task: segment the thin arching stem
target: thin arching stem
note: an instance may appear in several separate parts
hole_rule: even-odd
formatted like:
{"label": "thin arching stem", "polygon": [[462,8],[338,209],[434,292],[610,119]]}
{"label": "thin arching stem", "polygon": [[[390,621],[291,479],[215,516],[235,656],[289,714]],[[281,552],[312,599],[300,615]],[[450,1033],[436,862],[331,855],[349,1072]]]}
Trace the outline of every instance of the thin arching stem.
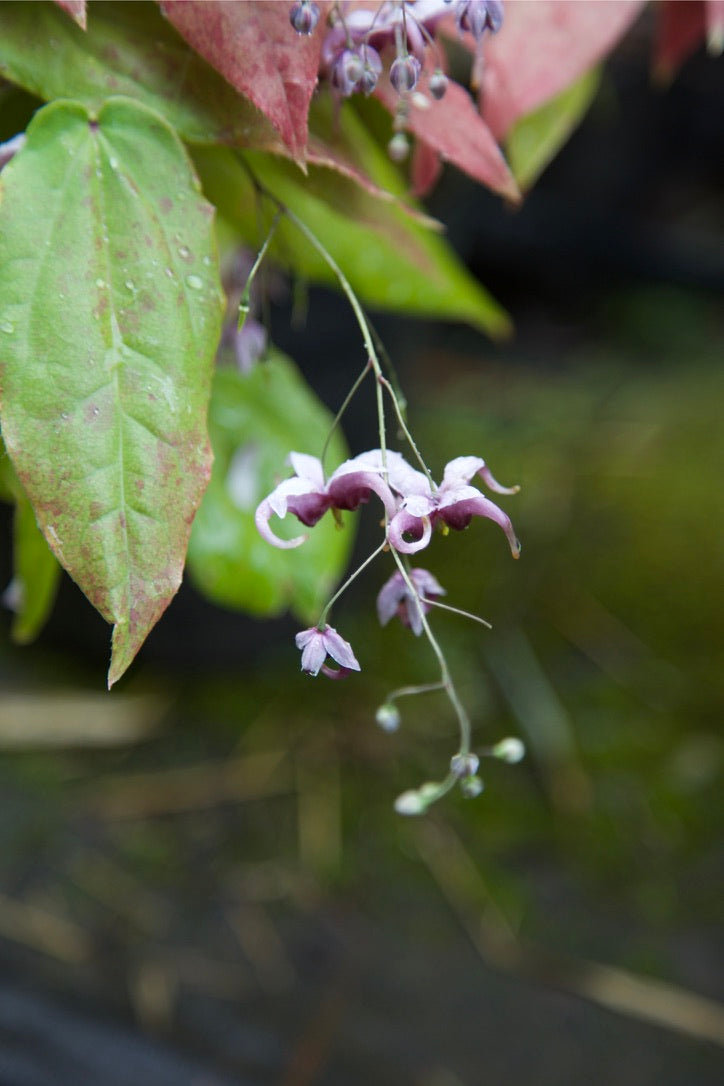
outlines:
{"label": "thin arching stem", "polygon": [[380,446],[384,474],[387,475],[386,458],[386,436],[384,420],[384,405],[380,380],[382,376],[380,364],[370,327],[357,297],[348,280],[335,260],[316,236],[294,213],[272,197],[288,218],[305,237],[332,270],[349,302],[363,336],[364,345],[370,363],[377,379],[376,390]]}
{"label": "thin arching stem", "polygon": [[436,607],[445,611],[459,615],[479,623],[489,629],[492,629],[492,625],[484,619],[469,612],[444,603],[440,601],[423,597],[420,597],[421,602],[429,606]]}
{"label": "thin arching stem", "polygon": [[390,383],[383,375],[378,378],[379,383],[387,390],[391,398],[398,422],[403,434],[411,448],[418,462],[421,466],[433,491],[437,489],[430,472],[410,432],[400,408],[397,397]]}
{"label": "thin arching stem", "polygon": [[460,735],[460,753],[465,756],[470,752],[471,734],[471,727],[469,718],[455,687],[444,654],[431,629],[421,601],[412,581],[405,563],[396,550],[392,547],[391,552],[411,596],[417,609],[423,629],[440,666],[441,684],[447,695],[454,709],[458,719]]}
{"label": "thin arching stem", "polygon": [[323,465],[332,438],[348,406],[365,378],[370,371],[371,367],[370,362],[368,361],[347,394],[332,423],[324,444],[321,455],[321,461]]}
{"label": "thin arching stem", "polygon": [[322,629],[325,625],[327,616],[333,605],[336,601],[356,579],[363,570],[384,550],[387,545],[386,540],[383,541],[363,562],[347,579],[339,589],[334,594],[324,607],[317,624],[318,628]]}
{"label": "thin arching stem", "polygon": [[238,328],[242,327],[250,308],[250,294],[254,279],[263,261],[281,218],[282,212],[278,210],[273,219],[265,240],[255,259],[244,286],[239,306],[239,313]]}
{"label": "thin arching stem", "polygon": [[438,682],[427,684],[411,685],[395,689],[388,696],[386,700],[390,702],[402,697],[437,691],[444,689],[443,683],[439,680]]}

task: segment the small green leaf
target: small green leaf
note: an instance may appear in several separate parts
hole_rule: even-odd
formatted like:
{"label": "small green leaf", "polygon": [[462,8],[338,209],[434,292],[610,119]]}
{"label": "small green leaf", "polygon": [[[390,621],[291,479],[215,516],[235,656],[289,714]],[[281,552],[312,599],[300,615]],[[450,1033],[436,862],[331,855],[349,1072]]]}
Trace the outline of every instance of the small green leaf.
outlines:
{"label": "small green leaf", "polygon": [[506,137],[506,150],[511,167],[521,189],[526,191],[530,188],[567,140],[588,109],[599,87],[601,76],[601,67],[594,67],[558,95],[533,112],[519,119]]}
{"label": "small green leaf", "polygon": [[[272,156],[246,151],[242,156],[260,182],[306,224],[338,263],[363,302],[371,307],[468,322],[497,338],[510,332],[510,321],[502,309],[465,269],[443,237],[415,222],[405,210],[391,201],[379,199],[336,171],[310,165],[305,179],[292,163]],[[206,193],[227,220],[252,247],[258,242],[257,207],[250,178],[233,151],[219,147],[196,147],[193,153]],[[282,219],[271,250],[277,259],[308,280],[338,285],[328,266],[292,224]],[[367,173],[381,187],[393,192],[401,185],[391,164],[378,162],[383,153],[370,145],[366,158],[375,168]],[[357,118],[351,118],[361,132],[360,138],[374,143]]]}
{"label": "small green leaf", "polygon": [[[348,523],[341,531],[330,514],[309,531],[309,540],[292,552],[275,548],[260,537],[253,522],[256,506],[290,470],[286,462],[291,450],[319,456],[332,420],[289,359],[274,351],[247,375],[229,367],[221,367],[215,374],[208,422],[215,456],[211,481],[194,524],[188,554],[188,570],[197,587],[213,602],[257,615],[278,614],[288,607],[305,623],[315,622],[340,577],[349,556],[353,535]],[[347,456],[342,438],[337,432],[330,443],[327,462],[330,471]],[[283,521],[275,521],[274,530],[288,538],[299,533],[299,523],[291,515]]]}
{"label": "small green leaf", "polygon": [[17,478],[10,459],[5,448],[1,434],[0,437],[0,500],[10,504],[14,503],[17,484]]}
{"label": "small green leaf", "polygon": [[180,584],[190,525],[210,474],[210,453],[205,425],[213,358],[220,331],[221,295],[212,229],[212,210],[202,197],[185,151],[171,128],[153,110],[119,97],[106,102],[94,120],[79,103],[58,101],[38,112],[27,132],[27,143],[4,170],[0,182],[0,414],[5,445],[51,550],[100,612],[115,627],[109,685],[123,673]]}
{"label": "small green leaf", "polygon": [[26,644],[35,638],[44,624],[52,608],[57,588],[60,568],[37,525],[34,512],[23,490],[0,438],[0,499],[15,503],[13,530],[13,578],[4,597],[5,602],[15,613],[11,633],[17,643]]}
{"label": "small green leaf", "polygon": [[116,94],[134,98],[159,111],[187,141],[219,141],[272,150],[282,150],[281,140],[266,117],[240,95],[179,36],[153,3],[95,3],[89,8],[88,27],[85,32],[52,3],[0,2],[0,74],[46,100],[67,97],[81,102],[91,110],[98,110],[105,99]]}
{"label": "small green leaf", "polygon": [[37,524],[35,514],[29,501],[24,496],[17,498],[13,529],[14,562],[13,587],[15,617],[12,626],[12,639],[20,644],[26,644],[35,639],[45,623],[54,603],[60,572],[60,567]]}

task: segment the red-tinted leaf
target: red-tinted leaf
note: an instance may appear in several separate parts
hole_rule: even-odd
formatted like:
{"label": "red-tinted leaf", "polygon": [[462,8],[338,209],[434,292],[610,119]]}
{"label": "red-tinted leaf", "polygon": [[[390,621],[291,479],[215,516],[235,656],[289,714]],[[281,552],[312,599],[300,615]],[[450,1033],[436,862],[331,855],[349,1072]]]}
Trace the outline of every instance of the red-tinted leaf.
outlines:
{"label": "red-tinted leaf", "polygon": [[696,49],[703,39],[705,32],[704,0],[665,0],[659,6],[653,60],[653,74],[657,81],[666,83],[673,77],[683,63]]}
{"label": "red-tinted leaf", "polygon": [[644,0],[511,0],[505,5],[505,19],[502,29],[487,41],[482,83],[483,116],[498,139],[502,139],[517,119],[528,114],[559,93],[582,75],[611,50],[639,13]]}
{"label": "red-tinted leaf", "polygon": [[84,31],[86,28],[86,5],[85,0],[55,0],[59,7],[66,11]]}
{"label": "red-tinted leaf", "polygon": [[349,179],[354,181],[373,196],[388,200],[398,200],[395,196],[379,187],[366,175],[364,171],[353,163],[343,150],[327,142],[322,138],[310,133],[307,154],[307,164],[331,169]]}
{"label": "red-tinted leaf", "polygon": [[294,158],[303,162],[307,143],[307,122],[309,105],[316,83],[325,19],[321,18],[315,33],[308,37],[298,35],[290,25],[288,3],[261,0],[161,0],[161,8],[175,27],[202,57],[224,76],[227,81],[256,105],[273,124]]}
{"label": "red-tinted leaf", "polygon": [[417,198],[421,198],[431,191],[438,179],[441,171],[442,165],[439,154],[427,144],[422,141],[418,141],[413,152],[410,174],[412,193]]}
{"label": "red-tinted leaf", "polygon": [[[459,85],[450,80],[444,99],[437,101],[431,98],[411,95],[407,126],[412,133],[447,160],[477,180],[513,201],[520,200],[519,190],[500,149],[488,126],[479,114],[475,104],[468,93]],[[399,104],[399,96],[386,79],[382,79],[375,93],[394,116]]]}

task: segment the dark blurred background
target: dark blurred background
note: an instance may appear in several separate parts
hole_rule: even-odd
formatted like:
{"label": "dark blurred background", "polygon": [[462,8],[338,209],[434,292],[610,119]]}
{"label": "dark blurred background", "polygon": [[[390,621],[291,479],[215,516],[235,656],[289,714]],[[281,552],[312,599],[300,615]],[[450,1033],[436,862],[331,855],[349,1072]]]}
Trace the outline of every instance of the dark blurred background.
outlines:
{"label": "dark blurred background", "polygon": [[[715,1086],[724,1074],[720,928],[722,734],[722,523],[724,288],[724,98],[720,64],[700,53],[665,90],[650,87],[645,22],[613,57],[591,113],[517,213],[449,170],[430,202],[465,261],[511,312],[518,332],[511,343],[495,347],[463,328],[375,318],[409,395],[411,426],[436,473],[456,454],[483,455],[503,482],[520,481],[522,494],[503,501],[524,544],[521,562],[513,563],[500,534],[485,521],[430,548],[424,561],[446,587],[449,601],[491,620],[492,633],[445,614],[435,617],[482,747],[510,733],[524,738],[529,755],[521,765],[485,764],[486,793],[473,803],[451,795],[423,821],[401,819],[391,811],[395,794],[443,772],[456,741],[450,712],[435,695],[405,703],[403,727],[391,737],[376,729],[373,711],[392,687],[433,675],[430,652],[401,627],[378,630],[373,599],[388,571],[372,568],[334,612],[362,660],[363,676],[338,685],[300,675],[291,619],[260,623],[215,609],[185,585],[118,690],[104,694],[110,631],[66,578],[49,625],[32,648],[13,648],[4,614],[0,644],[0,1085],[130,1084],[432,1086],[518,1085]],[[273,340],[294,357],[333,410],[349,388],[350,371],[338,361],[360,351],[353,319],[339,296],[314,291],[305,329],[293,329],[284,306],[273,310]],[[354,453],[369,446],[373,405],[362,396],[349,412],[346,431]],[[1,507],[0,582],[10,580],[9,511]],[[368,553],[374,525],[362,517],[358,551]]]}

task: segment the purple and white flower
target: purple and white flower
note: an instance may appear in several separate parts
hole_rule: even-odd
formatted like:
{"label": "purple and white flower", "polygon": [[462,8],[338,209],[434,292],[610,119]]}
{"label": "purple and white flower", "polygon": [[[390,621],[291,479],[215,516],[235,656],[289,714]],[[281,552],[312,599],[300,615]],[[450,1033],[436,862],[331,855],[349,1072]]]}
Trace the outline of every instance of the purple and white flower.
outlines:
{"label": "purple and white flower", "polygon": [[368,468],[363,459],[366,455],[344,462],[325,483],[323,466],[318,458],[305,454],[294,452],[288,457],[296,475],[279,484],[272,493],[258,505],[255,516],[256,527],[264,539],[278,547],[286,549],[297,547],[307,539],[305,534],[289,540],[282,539],[273,532],[269,524],[272,513],[283,519],[290,511],[306,526],[313,527],[329,509],[354,510],[369,500],[371,493],[376,493],[382,501],[389,516],[394,516],[396,509],[395,500],[389,487],[384,481],[380,472]]}
{"label": "purple and white flower", "polygon": [[383,627],[395,616],[399,617],[403,624],[409,627],[416,636],[420,635],[423,628],[420,608],[426,614],[430,609],[430,604],[424,601],[445,595],[445,591],[434,576],[427,570],[420,568],[410,570],[410,579],[416,593],[411,592],[400,571],[395,572],[382,587],[377,598],[377,612],[380,623]]}
{"label": "purple and white flower", "polygon": [[499,0],[457,0],[455,7],[455,13],[458,30],[470,32],[476,41],[480,41],[487,30],[496,34],[503,22],[503,3]]}
{"label": "purple and white flower", "polygon": [[423,474],[415,471],[413,477],[407,478],[405,489],[399,489],[391,472],[390,485],[402,495],[398,510],[388,525],[388,540],[394,548],[403,553],[415,553],[425,547],[429,541],[432,529],[437,523],[456,530],[462,530],[468,526],[473,516],[481,516],[492,520],[500,526],[506,535],[513,557],[519,557],[520,547],[510,519],[498,506],[469,484],[474,475],[479,475],[490,490],[502,494],[516,494],[520,487],[504,487],[495,480],[483,459],[464,455],[447,463],[441,485],[435,490]]}
{"label": "purple and white flower", "polygon": [[[302,652],[301,669],[311,676],[316,676],[320,671],[328,677],[337,679],[343,677],[351,671],[361,671],[360,666],[349,643],[342,638],[332,626],[325,625],[321,628],[312,627],[298,633],[295,638],[296,645]],[[325,662],[328,656],[340,665],[339,669],[330,668]]]}

